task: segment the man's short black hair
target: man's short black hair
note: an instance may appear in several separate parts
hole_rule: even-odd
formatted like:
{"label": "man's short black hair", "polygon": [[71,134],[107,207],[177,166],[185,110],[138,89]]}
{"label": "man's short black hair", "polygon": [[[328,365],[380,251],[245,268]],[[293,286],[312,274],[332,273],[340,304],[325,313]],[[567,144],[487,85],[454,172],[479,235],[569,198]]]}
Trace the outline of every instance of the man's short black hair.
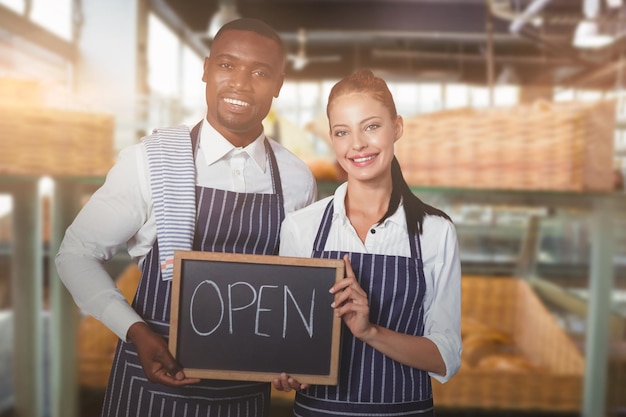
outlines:
{"label": "man's short black hair", "polygon": [[229,22],[223,25],[214,36],[213,41],[219,38],[222,33],[229,31],[234,30],[251,31],[274,41],[280,46],[284,54],[286,54],[286,48],[283,41],[275,30],[268,24],[261,20],[253,18],[241,18]]}

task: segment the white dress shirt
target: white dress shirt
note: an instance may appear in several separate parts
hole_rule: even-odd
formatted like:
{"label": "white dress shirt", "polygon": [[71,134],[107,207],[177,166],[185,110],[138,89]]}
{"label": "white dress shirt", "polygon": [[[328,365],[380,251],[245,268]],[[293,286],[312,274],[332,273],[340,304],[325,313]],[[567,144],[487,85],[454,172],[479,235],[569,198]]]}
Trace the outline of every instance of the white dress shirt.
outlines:
{"label": "white dress shirt", "polygon": [[[439,216],[426,216],[423,225],[423,233],[420,238],[426,285],[424,300],[425,321],[424,336],[431,340],[438,347],[446,366],[447,373],[443,376],[432,373],[430,375],[441,382],[445,382],[457,372],[461,363],[460,358],[462,345],[460,331],[461,297],[461,271],[456,230],[451,222]],[[411,253],[406,221],[402,203],[397,211],[380,225],[372,226],[373,233],[368,233],[365,242],[361,241],[346,215],[344,203],[347,189],[347,182],[338,187],[333,196],[321,200],[307,207],[287,215],[281,226],[280,256],[311,257],[313,246],[324,211],[330,199],[334,198],[334,212],[325,251],[342,251],[410,257]]]}
{"label": "white dress shirt", "polygon": [[[133,260],[140,265],[153,246],[157,235],[145,145],[139,143],[122,150],[116,163],[109,172],[103,185],[94,193],[67,230],[56,258],[57,270],[62,280],[83,312],[92,315],[101,321],[119,337],[125,340],[128,329],[132,324],[142,319],[130,306],[102,265],[125,245]],[[272,180],[264,143],[265,136],[261,134],[254,142],[244,148],[236,148],[224,138],[204,118],[201,129],[199,147],[196,156],[196,185],[243,193],[273,193]],[[277,142],[270,139],[280,172],[286,214],[316,201],[317,193],[315,179],[305,163]]]}

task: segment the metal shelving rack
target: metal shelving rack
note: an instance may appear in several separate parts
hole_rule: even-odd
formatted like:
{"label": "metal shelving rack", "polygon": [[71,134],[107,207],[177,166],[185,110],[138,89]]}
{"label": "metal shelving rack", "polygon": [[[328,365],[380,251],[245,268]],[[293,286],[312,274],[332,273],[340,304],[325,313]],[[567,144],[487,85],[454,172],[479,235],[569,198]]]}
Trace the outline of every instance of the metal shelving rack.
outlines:
{"label": "metal shelving rack", "polygon": [[[478,204],[482,205],[556,209],[563,208],[580,210],[590,220],[590,257],[588,274],[589,278],[585,344],[585,371],[582,398],[581,417],[595,417],[605,415],[606,382],[607,376],[609,323],[610,319],[611,292],[614,284],[615,224],[617,212],[626,212],[626,194],[617,192],[582,192],[524,191],[440,188],[412,187],[414,193],[427,203],[440,207],[468,204]],[[531,216],[531,220],[524,236],[520,251],[515,275],[530,278],[535,273],[534,266],[541,216]],[[318,187],[321,196],[331,195],[337,184],[331,183],[320,183]]]}

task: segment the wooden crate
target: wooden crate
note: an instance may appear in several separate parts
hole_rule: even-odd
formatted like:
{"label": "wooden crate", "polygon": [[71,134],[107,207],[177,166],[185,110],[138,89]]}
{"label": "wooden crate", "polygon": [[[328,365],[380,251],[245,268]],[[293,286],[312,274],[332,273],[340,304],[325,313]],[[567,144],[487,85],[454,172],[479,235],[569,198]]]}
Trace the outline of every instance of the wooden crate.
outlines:
{"label": "wooden crate", "polygon": [[0,77],[0,103],[2,104],[15,105],[16,103],[20,103],[28,105],[42,105],[44,102],[44,98],[43,89],[40,82],[34,79],[22,78]]}
{"label": "wooden crate", "polygon": [[113,116],[108,114],[81,112],[36,106],[10,105],[0,104],[0,141],[2,148],[0,155],[0,174],[7,175],[93,176],[101,176],[106,174],[113,164],[114,160],[113,152],[114,122]]}
{"label": "wooden crate", "polygon": [[614,100],[592,103],[574,102],[548,103],[544,102],[507,108],[497,108],[482,110],[463,109],[422,115],[405,119],[403,136],[396,144],[396,154],[407,181],[412,185],[467,188],[581,191],[586,190],[609,191],[613,186],[613,169],[615,106]]}
{"label": "wooden crate", "polygon": [[459,372],[444,385],[433,380],[433,393],[436,406],[446,408],[516,410],[521,411],[578,412],[581,406],[584,360],[580,352],[526,282],[516,278],[464,276],[462,280],[462,320],[475,320],[510,337],[516,352],[529,360],[536,367],[522,370],[506,370],[482,369],[463,363]]}

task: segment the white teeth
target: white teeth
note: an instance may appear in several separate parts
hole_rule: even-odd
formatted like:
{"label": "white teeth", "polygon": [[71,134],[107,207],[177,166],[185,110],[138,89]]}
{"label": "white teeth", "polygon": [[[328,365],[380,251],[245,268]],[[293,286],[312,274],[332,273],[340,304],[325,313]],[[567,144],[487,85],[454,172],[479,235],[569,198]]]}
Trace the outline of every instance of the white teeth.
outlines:
{"label": "white teeth", "polygon": [[371,156],[359,158],[354,158],[353,161],[357,163],[360,163],[369,161],[375,158],[375,155],[373,155]]}
{"label": "white teeth", "polygon": [[246,102],[239,100],[229,98],[225,98],[224,101],[230,104],[246,107],[250,105]]}

